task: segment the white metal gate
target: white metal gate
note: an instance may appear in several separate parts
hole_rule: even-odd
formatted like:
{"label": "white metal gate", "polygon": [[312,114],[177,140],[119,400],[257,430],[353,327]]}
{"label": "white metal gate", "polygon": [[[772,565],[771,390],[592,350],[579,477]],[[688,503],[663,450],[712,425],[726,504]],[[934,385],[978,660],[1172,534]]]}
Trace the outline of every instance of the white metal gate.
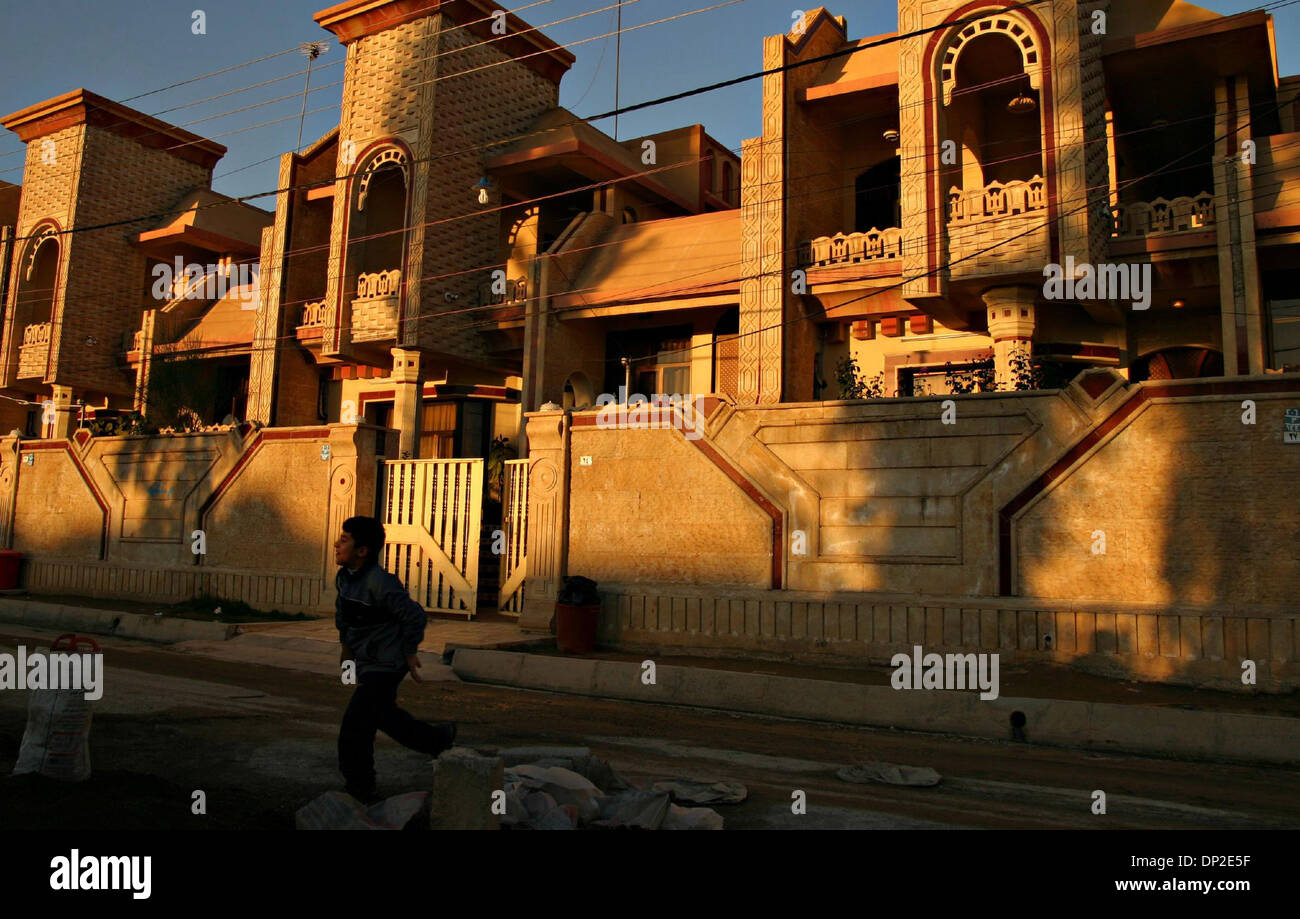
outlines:
{"label": "white metal gate", "polygon": [[479,569],[479,549],[485,462],[481,459],[457,460],[407,460],[385,461],[383,522],[386,535],[383,565],[402,580],[412,597],[430,612],[456,613],[472,618],[476,612]]}
{"label": "white metal gate", "polygon": [[501,560],[498,608],[503,613],[517,616],[522,611],[524,596],[524,583],[526,575],[528,490],[529,459],[506,460],[502,493],[502,524],[504,544]]}

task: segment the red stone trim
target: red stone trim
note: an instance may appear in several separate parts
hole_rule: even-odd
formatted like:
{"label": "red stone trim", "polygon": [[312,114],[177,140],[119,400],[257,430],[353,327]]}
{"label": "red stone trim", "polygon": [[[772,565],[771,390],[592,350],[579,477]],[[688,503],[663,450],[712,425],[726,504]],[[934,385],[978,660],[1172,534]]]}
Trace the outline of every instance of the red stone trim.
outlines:
{"label": "red stone trim", "polygon": [[[759,492],[756,487],[714,447],[702,438],[694,440],[684,438],[695,447],[742,490],[752,501],[772,519],[773,552],[772,563],[772,590],[782,589],[784,562],[784,516],[781,510]],[[594,413],[571,416],[571,428],[597,427],[598,415]],[[704,399],[704,414],[707,418],[717,406],[721,404],[721,399]]]}
{"label": "red stone trim", "polygon": [[773,503],[768,500],[710,444],[702,439],[687,441],[694,444],[710,461],[722,471],[756,504],[772,518],[772,589],[779,590],[783,588],[784,544],[784,527],[783,514]]}
{"label": "red stone trim", "polygon": [[1000,596],[1013,596],[1011,541],[1013,518],[1055,482],[1063,478],[1085,454],[1137,412],[1139,408],[1154,399],[1201,395],[1242,395],[1284,392],[1300,392],[1300,379],[1294,378],[1272,381],[1228,382],[1198,384],[1181,381],[1142,386],[1137,393],[1080,440],[1057,462],[1025,488],[1000,511],[998,524],[999,582]]}
{"label": "red stone trim", "polygon": [[311,428],[300,430],[293,429],[271,430],[261,430],[256,434],[252,443],[248,445],[239,459],[200,507],[198,517],[200,529],[205,529],[206,517],[219,498],[226,492],[237,476],[267,441],[329,438],[329,428]]}

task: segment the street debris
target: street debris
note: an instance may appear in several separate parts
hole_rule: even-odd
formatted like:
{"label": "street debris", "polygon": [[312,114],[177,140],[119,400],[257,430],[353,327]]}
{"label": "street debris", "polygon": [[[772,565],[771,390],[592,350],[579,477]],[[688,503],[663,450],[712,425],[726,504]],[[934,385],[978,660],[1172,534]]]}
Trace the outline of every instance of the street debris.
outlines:
{"label": "street debris", "polygon": [[712,809],[700,807],[680,807],[671,803],[660,827],[663,830],[720,830],[724,829],[722,816]]}
{"label": "street debris", "polygon": [[469,748],[455,747],[441,754],[435,762],[435,773],[430,803],[430,829],[498,829],[501,824],[500,810],[490,804],[503,787],[503,764],[501,758],[494,756],[484,756]]}
{"label": "street debris", "polygon": [[[91,775],[89,739],[93,717],[92,705],[84,688],[63,686],[30,692],[27,721],[12,775],[36,773],[52,779],[69,782],[85,782]],[[65,634],[56,639],[49,649],[38,647],[32,659],[49,660],[51,669],[54,665],[52,654],[74,652],[82,644],[92,647],[95,654],[100,653],[99,645],[91,639]]]}
{"label": "street debris", "polygon": [[737,782],[678,779],[628,781],[587,748],[538,746],[489,751],[489,755],[461,746],[445,752],[436,761],[432,791],[401,794],[368,807],[344,792],[331,790],[299,809],[294,820],[298,829],[403,829],[417,824],[434,829],[498,829],[571,830],[576,829],[723,830],[723,815],[699,804],[735,804],[746,800],[748,788]]}
{"label": "street debris", "polygon": [[[683,803],[734,803],[745,800],[747,789],[738,783],[677,780],[658,783],[650,790],[634,787],[601,758],[593,755],[586,748],[534,747],[501,751],[500,758],[515,763],[504,770],[505,814],[500,818],[503,826],[522,829],[572,829],[582,827],[608,829],[723,829],[722,815],[703,807],[680,807],[672,803],[674,796]],[[532,762],[518,762],[532,756]]]}
{"label": "street debris", "polygon": [[347,793],[340,791],[331,791],[321,795],[297,811],[295,817],[295,828],[301,830],[401,830],[422,810],[428,797],[428,792],[411,792],[389,798],[367,807]]}
{"label": "street debris", "polygon": [[723,781],[710,782],[681,780],[655,782],[652,786],[652,791],[670,793],[673,803],[693,805],[718,804],[733,804],[743,802],[747,796],[747,789],[743,784]]}
{"label": "street debris", "polygon": [[598,819],[592,822],[595,827],[610,828],[659,829],[670,807],[669,796],[665,793],[633,790],[601,799]]}
{"label": "street debris", "polygon": [[941,775],[935,770],[929,767],[918,767],[880,762],[868,762],[857,765],[842,767],[835,773],[840,779],[849,782],[863,784],[874,782],[903,786],[928,787],[938,785],[942,779]]}

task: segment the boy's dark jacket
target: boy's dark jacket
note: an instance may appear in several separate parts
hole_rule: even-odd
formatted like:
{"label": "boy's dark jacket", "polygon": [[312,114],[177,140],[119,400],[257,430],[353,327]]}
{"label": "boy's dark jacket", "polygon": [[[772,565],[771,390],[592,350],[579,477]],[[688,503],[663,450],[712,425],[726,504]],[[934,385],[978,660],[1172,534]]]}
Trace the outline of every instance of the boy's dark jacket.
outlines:
{"label": "boy's dark jacket", "polygon": [[406,667],[405,659],[418,651],[427,623],[427,616],[423,608],[410,597],[401,580],[373,562],[354,572],[342,566],[336,576],[336,624],[341,642],[352,650],[356,661],[358,675],[371,671],[398,672]]}

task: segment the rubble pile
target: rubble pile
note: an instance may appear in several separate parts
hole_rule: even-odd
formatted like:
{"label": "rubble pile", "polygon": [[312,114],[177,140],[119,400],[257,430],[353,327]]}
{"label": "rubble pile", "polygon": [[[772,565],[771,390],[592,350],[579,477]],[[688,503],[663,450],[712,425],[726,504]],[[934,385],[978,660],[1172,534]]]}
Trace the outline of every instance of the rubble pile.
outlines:
{"label": "rubble pile", "polygon": [[518,829],[640,829],[657,830],[698,829],[723,830],[723,817],[715,811],[699,805],[711,803],[737,803],[744,800],[748,791],[738,783],[679,780],[654,783],[649,789],[639,788],[621,777],[609,764],[584,748],[536,747],[504,750],[498,755],[504,763],[505,814],[501,818],[501,826]]}

